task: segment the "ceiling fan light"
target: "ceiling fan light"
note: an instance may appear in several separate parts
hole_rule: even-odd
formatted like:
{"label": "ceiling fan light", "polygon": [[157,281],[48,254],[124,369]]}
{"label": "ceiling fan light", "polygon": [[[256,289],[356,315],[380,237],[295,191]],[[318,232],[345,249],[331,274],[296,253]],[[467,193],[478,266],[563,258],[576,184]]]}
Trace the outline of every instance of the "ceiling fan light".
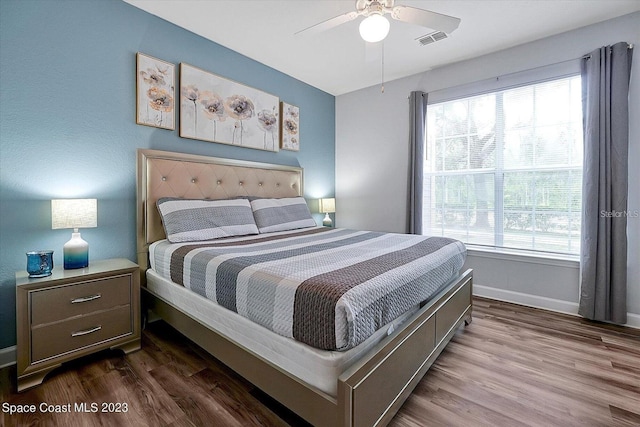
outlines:
{"label": "ceiling fan light", "polygon": [[365,41],[373,43],[381,41],[388,35],[390,27],[389,21],[383,16],[379,14],[372,14],[366,18],[360,23],[359,28],[360,35]]}

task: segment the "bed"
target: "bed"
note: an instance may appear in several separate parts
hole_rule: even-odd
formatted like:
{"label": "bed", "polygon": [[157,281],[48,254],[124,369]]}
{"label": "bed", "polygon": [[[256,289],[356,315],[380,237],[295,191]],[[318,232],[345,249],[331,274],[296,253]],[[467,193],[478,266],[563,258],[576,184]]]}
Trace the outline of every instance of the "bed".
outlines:
{"label": "bed", "polygon": [[[313,337],[307,345],[266,324],[261,325],[240,315],[240,308],[222,306],[207,298],[212,289],[198,293],[181,283],[181,277],[190,277],[191,273],[173,273],[162,261],[180,253],[187,261],[219,248],[202,248],[192,242],[168,244],[156,204],[165,198],[209,200],[248,198],[295,198],[303,195],[302,168],[150,150],[138,150],[137,221],[138,258],[143,286],[143,299],[146,306],[179,331],[269,395],[315,426],[370,426],[387,424],[449,341],[460,325],[471,321],[472,271],[457,274],[431,291],[433,296],[425,302],[413,305],[401,315],[390,319],[378,319],[376,325],[385,325],[365,337],[357,333],[334,341]],[[260,241],[265,235],[238,237],[225,240],[225,245],[234,249],[272,246],[281,241],[297,246],[300,240],[320,239],[330,252],[336,250],[325,242],[344,239],[383,239],[388,237],[379,233],[309,227],[302,230],[277,231],[269,234],[268,243]],[[419,238],[399,235],[390,237],[404,241]],[[444,242],[446,249],[456,245]]]}

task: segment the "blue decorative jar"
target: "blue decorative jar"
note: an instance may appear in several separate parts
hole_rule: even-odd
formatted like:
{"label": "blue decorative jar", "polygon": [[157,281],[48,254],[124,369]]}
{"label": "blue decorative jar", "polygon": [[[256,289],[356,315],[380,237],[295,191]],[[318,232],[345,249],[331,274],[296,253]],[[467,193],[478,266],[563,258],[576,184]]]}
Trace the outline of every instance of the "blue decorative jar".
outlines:
{"label": "blue decorative jar", "polygon": [[52,274],[53,264],[53,250],[43,250],[41,251],[31,251],[26,253],[27,259],[27,272],[29,273],[29,277],[36,278],[46,277]]}

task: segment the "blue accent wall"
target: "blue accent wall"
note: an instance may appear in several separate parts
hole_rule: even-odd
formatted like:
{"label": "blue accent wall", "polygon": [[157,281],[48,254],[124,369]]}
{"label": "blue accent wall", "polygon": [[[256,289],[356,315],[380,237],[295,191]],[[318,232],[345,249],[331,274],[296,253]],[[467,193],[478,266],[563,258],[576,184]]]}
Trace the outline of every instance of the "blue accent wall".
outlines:
{"label": "blue accent wall", "polygon": [[[118,0],[83,1],[61,0],[1,0],[0,6],[0,349],[15,345],[15,272],[26,268],[26,250],[54,249],[54,268],[62,268],[62,246],[70,237],[71,230],[51,230],[50,198],[98,198],[98,228],[81,230],[82,236],[90,244],[90,260],[122,257],[135,261],[135,178],[136,148],[148,148],[298,166],[305,168],[305,197],[314,198],[335,195],[335,98],[329,94]],[[278,96],[282,100],[301,107],[301,148],[299,152],[281,151],[277,153],[180,138],[177,129],[172,131],[135,124],[135,88],[136,51],[176,64],[184,62]]]}

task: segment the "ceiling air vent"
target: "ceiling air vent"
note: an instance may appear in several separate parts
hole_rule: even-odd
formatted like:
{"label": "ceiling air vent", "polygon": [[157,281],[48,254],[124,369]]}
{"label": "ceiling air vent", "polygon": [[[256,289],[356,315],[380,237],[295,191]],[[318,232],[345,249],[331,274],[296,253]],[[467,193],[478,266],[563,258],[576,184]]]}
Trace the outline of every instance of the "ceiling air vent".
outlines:
{"label": "ceiling air vent", "polygon": [[444,39],[448,37],[447,34],[441,31],[436,31],[420,37],[415,40],[421,45],[424,46]]}

